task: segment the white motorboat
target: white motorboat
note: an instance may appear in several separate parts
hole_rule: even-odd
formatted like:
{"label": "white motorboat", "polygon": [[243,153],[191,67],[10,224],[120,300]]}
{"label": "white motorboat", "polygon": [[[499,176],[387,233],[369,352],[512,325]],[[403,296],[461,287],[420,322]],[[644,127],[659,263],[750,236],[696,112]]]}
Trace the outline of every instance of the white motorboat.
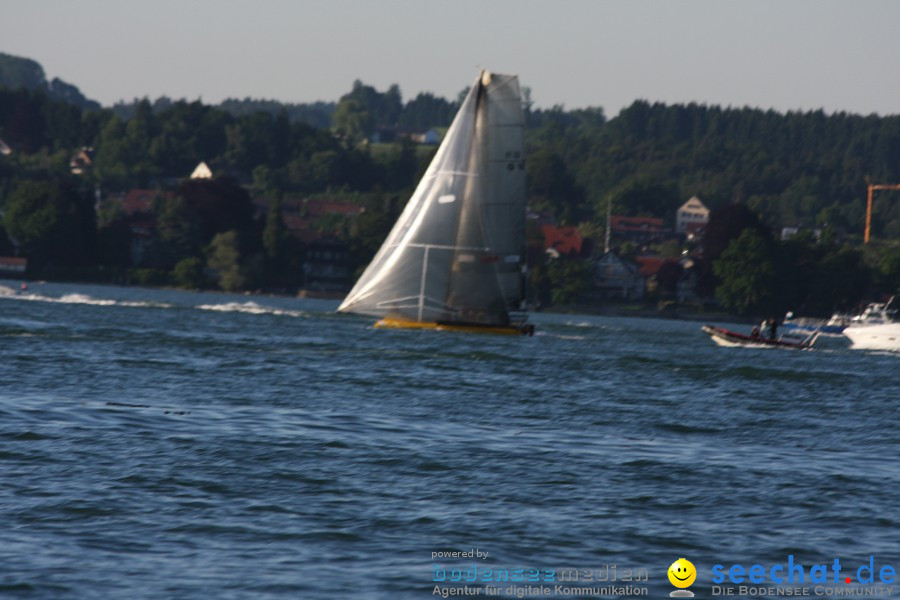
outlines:
{"label": "white motorboat", "polygon": [[851,326],[844,330],[844,335],[851,340],[853,349],[883,350],[900,351],[900,323],[882,323],[884,324],[866,325],[855,327]]}
{"label": "white motorboat", "polygon": [[887,303],[874,303],[869,305],[859,317],[855,317],[852,323],[842,333],[852,341],[852,349],[900,351],[900,322],[894,321],[898,311],[889,308],[895,298],[891,298]]}

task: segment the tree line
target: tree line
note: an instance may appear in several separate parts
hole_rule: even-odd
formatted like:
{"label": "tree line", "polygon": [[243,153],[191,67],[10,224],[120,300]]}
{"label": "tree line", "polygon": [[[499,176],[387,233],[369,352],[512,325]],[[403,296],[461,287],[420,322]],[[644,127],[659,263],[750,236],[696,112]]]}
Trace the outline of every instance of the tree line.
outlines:
{"label": "tree line", "polygon": [[[430,159],[430,152],[405,141],[384,145],[367,142],[376,131],[448,127],[459,103],[423,93],[405,102],[397,85],[382,92],[357,80],[338,102],[287,106],[269,101],[230,100],[217,107],[186,100],[144,99],[109,109],[88,109],[49,97],[45,90],[0,88],[0,136],[15,152],[0,158],[0,207],[36,194],[34,184],[51,182],[55,191],[44,190],[49,199],[79,195],[81,204],[93,206],[95,190],[120,191],[135,187],[170,189],[202,159],[234,177],[246,190],[275,198],[287,195],[329,193],[366,202],[370,209],[358,223],[338,223],[334,230],[354,247],[355,262],[365,263]],[[671,227],[677,207],[694,194],[715,210],[739,204],[759,216],[757,231],[776,231],[787,225],[819,228],[836,248],[859,241],[865,212],[865,181],[894,182],[900,175],[900,117],[769,111],[688,104],[668,106],[639,100],[609,120],[601,109],[534,108],[526,87],[528,206],[559,224],[579,225],[594,238],[603,228],[608,205],[613,214],[663,217]],[[867,272],[869,292],[891,292],[893,247],[886,240],[900,239],[900,200],[895,192],[876,196],[872,234],[882,242],[857,252]],[[94,148],[93,168],[74,179],[67,165],[73,150],[84,146]],[[264,254],[261,235],[266,224],[247,218],[235,231],[255,231],[255,243],[244,241],[245,255]],[[709,296],[730,276],[724,267],[716,271],[708,258],[704,273]],[[543,279],[562,289],[570,279],[588,277],[584,269],[551,268],[560,274]],[[753,252],[784,246],[770,232],[761,245],[744,241]],[[723,291],[720,299],[736,310],[762,310],[765,298],[740,307]],[[794,252],[810,264],[827,260],[820,243],[816,252]],[[770,254],[757,262],[784,265],[792,260],[787,254]],[[98,241],[91,253],[77,260],[98,262],[107,245]],[[112,220],[80,235],[101,240]],[[762,286],[786,289],[786,276],[780,276]],[[832,306],[840,294],[818,290]],[[17,226],[4,216],[6,231]],[[202,240],[207,246],[220,231]],[[179,187],[175,196],[188,201]],[[159,263],[174,270],[171,260]]]}

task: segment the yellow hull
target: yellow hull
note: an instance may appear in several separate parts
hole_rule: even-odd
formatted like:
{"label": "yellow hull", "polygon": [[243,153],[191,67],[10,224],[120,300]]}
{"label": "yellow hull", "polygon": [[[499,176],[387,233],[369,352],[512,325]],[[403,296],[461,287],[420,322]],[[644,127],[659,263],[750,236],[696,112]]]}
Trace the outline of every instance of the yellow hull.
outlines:
{"label": "yellow hull", "polygon": [[510,326],[489,326],[427,322],[421,322],[386,318],[378,320],[375,324],[376,328],[421,329],[443,331],[453,331],[469,333],[482,333],[508,335],[526,335],[530,332],[520,327]]}

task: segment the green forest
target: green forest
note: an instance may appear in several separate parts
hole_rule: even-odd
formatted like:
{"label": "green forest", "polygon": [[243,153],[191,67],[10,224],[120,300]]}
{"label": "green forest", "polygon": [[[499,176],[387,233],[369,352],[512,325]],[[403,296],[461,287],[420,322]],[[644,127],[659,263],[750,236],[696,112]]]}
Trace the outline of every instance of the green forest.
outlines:
{"label": "green forest", "polygon": [[[352,217],[322,219],[316,227],[347,245],[352,272],[358,272],[377,249],[437,147],[412,143],[403,133],[447,128],[460,101],[423,93],[405,102],[398,85],[381,92],[357,80],[338,101],[304,105],[246,98],[210,105],[198,101],[144,98],[102,109],[65,81],[48,85],[39,66],[0,54],[0,138],[11,152],[0,154],[0,254],[28,256],[32,276],[237,289],[297,289],[303,286],[303,242],[289,235],[281,218],[282,202],[295,197],[329,197],[365,207]],[[672,228],[677,207],[696,194],[713,210],[705,241],[691,246],[619,247],[624,257],[650,252],[675,258],[691,253],[701,296],[737,313],[773,313],[793,309],[821,315],[900,290],[900,192],[880,192],[875,196],[871,244],[861,244],[866,208],[866,183],[900,183],[900,116],[791,112],[698,105],[667,105],[638,100],[611,119],[600,109],[536,109],[525,87],[528,208],[559,225],[574,225],[600,248],[608,209],[615,215],[660,217]],[[585,255],[550,260],[541,252],[539,234],[530,231],[533,292],[545,304],[579,304],[590,290],[592,274]],[[156,224],[142,265],[128,262],[135,227],[107,197],[136,188],[158,190],[152,209]],[[69,159],[82,148],[91,148],[90,167],[73,174]],[[201,160],[212,166],[216,179],[186,179]],[[790,226],[819,232],[781,241],[781,228]],[[268,216],[254,211],[252,198],[270,198]],[[665,284],[651,300],[667,300]]]}

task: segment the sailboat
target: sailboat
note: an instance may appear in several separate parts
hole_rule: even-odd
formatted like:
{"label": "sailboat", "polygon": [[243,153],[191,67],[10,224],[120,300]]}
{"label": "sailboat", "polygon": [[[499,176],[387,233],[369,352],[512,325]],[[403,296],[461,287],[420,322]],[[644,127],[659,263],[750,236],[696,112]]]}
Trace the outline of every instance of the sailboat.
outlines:
{"label": "sailboat", "polygon": [[524,321],[525,220],[524,119],[517,76],[482,72],[471,87],[433,159],[391,232],[337,311],[379,317],[376,327],[429,329],[518,334],[534,332]]}

